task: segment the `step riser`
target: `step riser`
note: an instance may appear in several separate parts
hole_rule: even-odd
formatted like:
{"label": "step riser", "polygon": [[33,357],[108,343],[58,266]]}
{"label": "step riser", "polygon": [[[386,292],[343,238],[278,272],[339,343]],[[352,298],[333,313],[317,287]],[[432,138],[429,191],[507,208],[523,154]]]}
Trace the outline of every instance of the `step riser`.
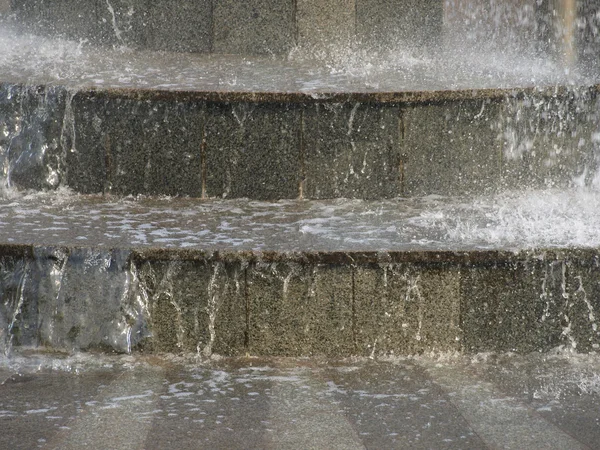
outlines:
{"label": "step riser", "polygon": [[488,351],[543,351],[562,345],[585,352],[599,348],[600,339],[596,316],[600,306],[600,267],[595,251],[572,251],[520,254],[494,252],[358,254],[312,253],[290,255],[276,254],[177,252],[40,248],[5,246],[0,263],[1,279],[1,344],[6,352],[13,346],[43,346],[63,350],[102,348],[120,351],[189,352],[227,355],[338,356],[402,355],[433,351],[460,351],[466,353]]}
{"label": "step riser", "polygon": [[0,107],[5,185],[27,189],[52,189],[64,184],[79,193],[170,195],[262,199],[302,198],[317,199],[340,197],[374,199],[435,194],[454,195],[495,192],[507,188],[566,187],[585,171],[590,178],[596,173],[600,109],[595,88],[559,93],[548,98],[544,93],[476,92],[470,97],[436,101],[436,93],[404,100],[379,96],[341,95],[328,100],[283,94],[246,96],[240,93],[216,94],[155,93],[139,91],[79,92],[72,94],[61,88],[43,88],[3,85],[0,90]]}
{"label": "step riser", "polygon": [[144,49],[207,53],[244,54],[269,54],[284,55],[297,45],[322,45],[338,41],[341,36],[370,40],[374,29],[391,33],[399,29],[418,44],[424,44],[433,33],[424,31],[432,22],[441,30],[443,11],[442,3],[437,1],[419,2],[413,0],[394,5],[391,16],[389,2],[376,1],[332,0],[326,2],[311,0],[255,0],[247,2],[228,0],[182,1],[178,2],[138,0],[85,0],[64,0],[47,4],[37,1],[15,1],[12,10],[18,22],[26,24],[34,32],[54,35],[58,34],[74,39],[86,39],[94,43]]}
{"label": "step riser", "polygon": [[[49,2],[34,0],[14,0],[11,7],[6,2],[1,10],[35,33],[64,36],[77,40],[86,39],[94,43],[144,49],[205,53],[286,55],[295,46],[324,50],[356,40],[363,43],[386,47],[408,43],[413,47],[426,46],[452,39],[454,34],[462,35],[461,45],[465,44],[465,37],[477,45],[483,40],[496,42],[499,47],[516,44],[546,50],[559,55],[564,54],[565,21],[560,3],[545,2],[541,5],[525,1],[507,4],[491,0],[488,5],[480,1],[445,2],[436,0],[361,0],[255,0],[240,2],[233,0],[168,1],[132,0],[64,0]],[[596,6],[586,4],[579,12],[579,26],[571,30],[580,58],[591,60],[590,53],[598,55],[598,45],[594,38]]]}

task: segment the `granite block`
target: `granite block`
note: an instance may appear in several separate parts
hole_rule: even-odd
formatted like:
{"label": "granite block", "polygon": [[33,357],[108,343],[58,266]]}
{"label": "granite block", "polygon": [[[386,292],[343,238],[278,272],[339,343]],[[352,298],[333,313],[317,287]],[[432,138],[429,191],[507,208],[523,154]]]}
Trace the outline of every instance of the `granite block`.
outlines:
{"label": "granite block", "polygon": [[578,3],[578,25],[576,31],[577,56],[580,64],[589,69],[597,71],[600,58],[600,42],[597,37],[598,30],[600,26],[600,3],[588,1]]}
{"label": "granite block", "polygon": [[328,48],[334,48],[348,43],[355,33],[356,9],[356,0],[297,0],[297,11],[296,16],[298,31],[298,45],[309,49],[315,48],[321,51]]}
{"label": "granite block", "polygon": [[248,317],[245,285],[246,281],[245,267],[239,262],[218,263],[214,262],[210,268],[212,269],[209,288],[209,319],[213,323],[209,322],[209,334],[214,332],[214,337],[210,346],[202,349],[205,355],[212,353],[225,356],[241,356],[247,353],[248,336],[247,321]]}
{"label": "granite block", "polygon": [[299,193],[300,166],[299,162],[300,144],[300,112],[294,105],[270,104],[241,104],[209,104],[207,109],[206,126],[206,192],[209,197],[238,198],[242,197],[261,200],[267,200],[297,198]]}
{"label": "granite block", "polygon": [[314,339],[313,354],[334,357],[345,355],[351,355],[356,353],[354,318],[354,295],[353,291],[355,284],[353,277],[353,270],[350,266],[316,265],[312,270],[309,292],[309,300],[319,305],[311,319],[310,332]]}
{"label": "granite block", "polygon": [[433,351],[457,351],[460,347],[461,336],[460,325],[460,274],[455,268],[414,267],[393,264],[381,266],[360,267],[356,270],[355,285],[356,335],[358,354],[363,356],[416,354]]}
{"label": "granite block", "polygon": [[96,10],[95,25],[97,29],[92,37],[92,42],[120,47],[144,48],[146,43],[146,37],[145,33],[148,10],[148,0],[94,0],[93,4]]}
{"label": "granite block", "polygon": [[66,184],[74,191],[85,194],[103,193],[108,187],[107,182],[108,178],[107,171],[110,164],[110,156],[111,138],[107,130],[107,125],[104,121],[107,113],[104,108],[108,106],[108,102],[97,98],[90,98],[86,95],[78,94],[71,99],[71,108],[73,120],[73,126],[66,153],[66,163],[69,169],[67,175]]}
{"label": "granite block", "polygon": [[596,259],[592,260],[577,259],[561,262],[561,298],[562,308],[559,313],[559,319],[562,326],[561,343],[567,348],[584,353],[596,351],[600,348],[600,331],[598,325],[600,306],[599,296],[600,292],[600,268]]}
{"label": "granite block", "polygon": [[146,317],[136,298],[136,291],[127,281],[129,274],[129,250],[100,250],[81,248],[63,249],[41,248],[36,250],[36,270],[32,279],[38,294],[39,334],[40,344],[56,349],[73,350],[99,349],[115,351],[129,352],[147,337]]}
{"label": "granite block", "polygon": [[212,51],[213,26],[212,9],[212,0],[186,0],[175,3],[169,0],[150,0],[142,21],[142,32],[144,36],[144,47],[153,50],[158,50],[182,52],[208,53]]}
{"label": "granite block", "polygon": [[525,261],[516,260],[499,264],[474,265],[463,269],[461,284],[463,348],[466,353],[488,351],[517,351],[521,352],[544,351],[556,347],[561,343],[564,323],[563,319],[564,301],[563,295],[564,277],[562,262],[537,260]]}
{"label": "granite block", "polygon": [[573,92],[566,96],[547,99],[537,99],[533,97],[522,99],[508,98],[505,102],[499,122],[499,135],[502,143],[503,185],[508,188],[525,188],[567,187],[577,183],[589,183],[598,166],[597,154],[597,114],[595,110],[595,102],[588,98],[589,94]]}
{"label": "granite block", "polygon": [[296,25],[295,20],[295,2],[291,0],[250,0],[241,2],[237,0],[215,0],[213,12],[214,28],[214,52],[230,54],[262,54],[275,55],[286,54],[295,44]]}
{"label": "granite block", "polygon": [[90,1],[82,0],[44,0],[40,1],[32,0],[14,0],[12,6],[17,22],[30,32],[37,34],[59,36],[70,39],[79,40],[87,39],[94,42],[100,31],[97,19],[99,0]]}
{"label": "granite block", "polygon": [[386,48],[403,47],[407,45],[418,47],[433,45],[441,39],[444,13],[443,6],[444,2],[432,0],[364,0],[356,3],[356,26],[358,39],[364,43]]}
{"label": "granite block", "polygon": [[311,332],[311,320],[319,306],[309,298],[310,272],[307,267],[297,264],[274,264],[258,263],[250,266],[247,270],[247,289],[249,309],[249,339],[248,352],[253,355],[293,356],[308,355],[314,352],[315,338]]}
{"label": "granite block", "polygon": [[350,355],[354,352],[352,311],[352,270],[346,267],[322,266],[306,266],[291,264],[257,264],[249,269],[248,278],[248,290],[250,309],[249,352],[255,355],[303,356],[343,356]]}
{"label": "granite block", "polygon": [[488,100],[436,104],[432,103],[405,107],[402,112],[402,132],[404,136],[402,146],[403,194],[409,197],[434,194],[445,195],[459,195],[473,193],[484,193],[497,190],[500,184],[502,162],[501,143],[498,137],[497,125],[501,107],[499,103]]}
{"label": "granite block", "polygon": [[207,357],[215,353],[227,356],[243,355],[246,323],[246,314],[243,292],[243,279],[241,278],[239,265],[227,265],[209,260],[144,261],[139,268],[141,288],[147,297],[149,304],[153,350],[159,352],[194,352]]}
{"label": "granite block", "polygon": [[[174,288],[171,281],[173,269],[169,270],[172,264],[166,261],[146,262],[137,268],[142,289],[146,293],[150,318],[150,328],[152,335],[151,343],[146,344],[146,348],[158,353],[165,352],[182,352],[184,337],[186,330],[181,330],[181,318],[178,314],[178,304],[171,301],[172,292]],[[196,350],[192,342],[192,351]],[[206,334],[202,337],[206,340]]]}
{"label": "granite block", "polygon": [[202,191],[201,153],[203,113],[201,105],[194,103],[151,101],[94,97],[82,94],[77,96],[73,106],[75,121],[75,134],[73,150],[68,154],[70,169],[68,185],[78,191],[88,192],[99,188],[101,178],[104,192],[123,195],[134,194],[159,195],[187,195],[200,198]]}
{"label": "granite block", "polygon": [[0,261],[0,354],[5,355],[9,354],[11,347],[24,346],[33,346],[38,344],[37,339],[38,310],[37,305],[37,297],[32,289],[29,280],[31,276],[31,262],[27,257],[19,256],[1,255]]}
{"label": "granite block", "polygon": [[317,199],[345,197],[367,199],[396,197],[400,191],[400,137],[398,108],[391,106],[357,104],[336,104],[332,105],[318,104],[307,108],[304,113],[303,136],[304,146],[304,174],[305,178],[303,190],[304,197]]}

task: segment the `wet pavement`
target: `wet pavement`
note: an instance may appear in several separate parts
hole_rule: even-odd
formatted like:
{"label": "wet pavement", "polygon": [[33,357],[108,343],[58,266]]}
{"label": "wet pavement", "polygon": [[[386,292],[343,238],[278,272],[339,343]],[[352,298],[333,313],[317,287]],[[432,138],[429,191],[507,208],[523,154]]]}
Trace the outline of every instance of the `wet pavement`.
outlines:
{"label": "wet pavement", "polygon": [[358,359],[335,361],[312,359],[261,359],[251,358],[199,360],[194,357],[120,356],[82,354],[67,356],[20,352],[0,361],[0,448],[25,449],[38,448],[185,449],[208,448],[433,448],[480,449],[484,448],[553,449],[600,448],[600,359],[595,355],[575,355],[559,352],[521,356],[484,354],[472,357],[446,356],[380,360]]}

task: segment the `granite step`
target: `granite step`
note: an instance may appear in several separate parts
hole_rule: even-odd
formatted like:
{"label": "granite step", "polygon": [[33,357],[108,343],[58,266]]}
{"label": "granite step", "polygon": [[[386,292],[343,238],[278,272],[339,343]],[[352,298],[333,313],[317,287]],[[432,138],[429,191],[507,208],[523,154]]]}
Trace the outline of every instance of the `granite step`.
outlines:
{"label": "granite step", "polygon": [[256,200],[349,198],[368,199],[495,192],[513,188],[568,187],[581,182],[590,183],[597,168],[599,75],[594,71],[571,70],[541,57],[503,52],[434,58],[395,50],[373,53],[349,52],[345,57],[316,60],[299,56],[287,60],[231,55],[200,55],[118,49],[100,49],[71,41],[10,32],[0,36],[4,51],[0,57],[1,162],[4,185],[10,188],[45,190],[66,186],[83,194],[190,196],[200,198],[247,198]]}
{"label": "granite step", "polygon": [[337,68],[304,60],[286,61],[230,56],[188,56],[151,52],[98,51],[56,41],[48,48],[35,38],[10,38],[5,42],[10,50],[0,58],[1,162],[4,186],[42,190],[66,186],[83,194],[191,196],[201,198],[246,198],[259,200],[348,198],[369,199],[498,192],[510,188],[568,187],[581,182],[590,184],[598,164],[598,77],[586,73],[566,73],[555,68],[489,66],[482,72],[477,62],[393,59],[381,67],[385,54],[357,74],[347,62]]}
{"label": "granite step", "polygon": [[33,346],[69,351],[99,349],[124,352],[193,352],[201,355],[312,356],[373,356],[418,354],[426,352],[544,351],[561,346],[583,352],[594,351],[600,343],[600,332],[597,327],[599,268],[596,192],[576,191],[549,196],[544,192],[489,198],[435,198],[407,201],[270,202],[224,201],[208,202],[190,199],[115,199],[71,195],[39,194],[2,201],[0,238],[1,342],[4,353],[14,347]]}

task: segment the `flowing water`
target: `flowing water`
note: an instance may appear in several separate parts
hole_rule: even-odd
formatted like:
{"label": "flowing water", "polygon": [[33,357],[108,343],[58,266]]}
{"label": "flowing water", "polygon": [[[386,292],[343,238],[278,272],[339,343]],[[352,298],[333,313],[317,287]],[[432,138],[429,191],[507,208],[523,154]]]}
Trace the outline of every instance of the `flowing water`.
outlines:
{"label": "flowing water", "polygon": [[600,244],[600,196],[595,188],[583,188],[510,191],[494,195],[453,197],[431,196],[420,198],[369,201],[340,199],[336,200],[259,202],[244,200],[202,200],[165,197],[161,198],[129,197],[122,199],[77,195],[63,189],[56,192],[21,194],[13,193],[0,201],[0,237],[4,243],[43,246],[82,246],[107,249],[156,247],[203,250],[300,252],[305,251],[369,251],[373,252],[418,251],[518,250],[564,248],[597,248]]}

